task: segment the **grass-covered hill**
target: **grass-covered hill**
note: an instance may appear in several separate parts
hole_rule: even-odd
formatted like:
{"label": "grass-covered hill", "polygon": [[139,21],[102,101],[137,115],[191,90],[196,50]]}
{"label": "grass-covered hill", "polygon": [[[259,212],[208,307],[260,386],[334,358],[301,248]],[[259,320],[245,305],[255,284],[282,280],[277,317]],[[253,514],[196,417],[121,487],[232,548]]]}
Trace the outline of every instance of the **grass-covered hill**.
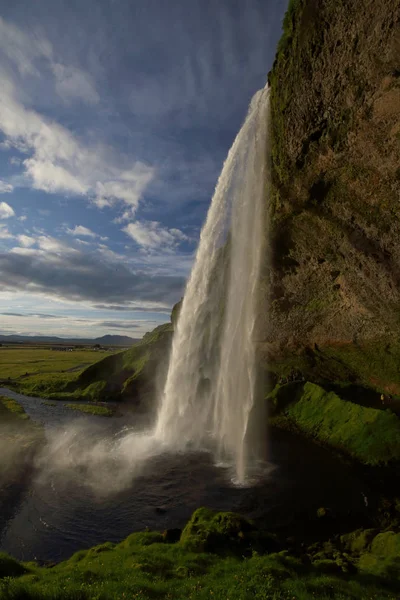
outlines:
{"label": "grass-covered hill", "polygon": [[322,600],[340,600],[397,599],[400,588],[400,534],[389,530],[384,532],[374,529],[356,531],[326,542],[316,542],[307,546],[298,544],[294,540],[283,542],[275,537],[259,530],[249,521],[232,513],[215,513],[206,509],[200,509],[195,512],[183,531],[169,530],[163,533],[151,532],[135,533],[117,545],[108,543],[77,552],[68,560],[57,565],[39,566],[34,563],[20,563],[6,555],[0,553],[0,598],[7,600],[96,600],[169,598],[179,600],[197,599],[242,600],[253,598],[273,600],[308,600],[313,597]]}
{"label": "grass-covered hill", "polygon": [[144,336],[141,341],[128,350],[108,356],[91,365],[66,384],[54,382],[51,388],[45,385],[39,394],[54,399],[81,399],[97,401],[122,400],[128,400],[147,408],[153,399],[159,382],[167,365],[173,329],[172,323],[166,323],[158,327]]}
{"label": "grass-covered hill", "polygon": [[[397,336],[400,311],[399,245],[400,219],[400,0],[382,0],[359,2],[352,0],[291,0],[284,22],[284,31],[269,78],[271,88],[272,168],[271,234],[272,268],[266,275],[265,289],[272,293],[263,300],[266,317],[263,350],[270,358],[305,356],[303,367],[308,378],[317,361],[321,367],[324,352],[326,357],[324,369],[332,379],[343,379],[343,366],[350,356],[352,379],[392,393],[400,389],[400,370],[387,365],[399,365],[400,353]],[[313,356],[316,344],[321,353]]]}

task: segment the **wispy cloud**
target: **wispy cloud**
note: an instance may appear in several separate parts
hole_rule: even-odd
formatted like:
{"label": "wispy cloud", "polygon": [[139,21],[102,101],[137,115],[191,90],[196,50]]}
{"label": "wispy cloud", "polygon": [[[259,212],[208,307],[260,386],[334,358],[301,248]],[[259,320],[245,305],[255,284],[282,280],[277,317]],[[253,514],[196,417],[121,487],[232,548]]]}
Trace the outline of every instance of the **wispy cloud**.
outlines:
{"label": "wispy cloud", "polygon": [[12,187],[14,186],[9,183],[5,182],[1,180],[0,181],[0,194],[9,193],[11,193],[12,192],[14,188]]}
{"label": "wispy cloud", "polygon": [[6,225],[2,224],[0,224],[0,239],[4,239],[2,240],[9,239],[13,239],[14,237],[9,231]]}
{"label": "wispy cloud", "polygon": [[6,316],[12,316],[26,318],[30,318],[35,317],[33,318],[48,319],[56,319],[61,318],[58,316],[49,314],[37,313],[25,313],[5,312],[1,312],[0,314]]}
{"label": "wispy cloud", "polygon": [[108,329],[138,329],[142,326],[140,324],[125,320],[126,321],[105,321],[95,322],[93,325],[96,327],[100,327]]}
{"label": "wispy cloud", "polygon": [[17,68],[21,75],[26,76],[40,77],[44,62],[45,67],[53,74],[55,87],[58,94],[63,101],[81,100],[90,104],[96,104],[100,99],[92,77],[76,66],[64,64],[56,58],[54,49],[49,40],[39,31],[23,31],[12,23],[6,21],[0,17],[0,49]]}

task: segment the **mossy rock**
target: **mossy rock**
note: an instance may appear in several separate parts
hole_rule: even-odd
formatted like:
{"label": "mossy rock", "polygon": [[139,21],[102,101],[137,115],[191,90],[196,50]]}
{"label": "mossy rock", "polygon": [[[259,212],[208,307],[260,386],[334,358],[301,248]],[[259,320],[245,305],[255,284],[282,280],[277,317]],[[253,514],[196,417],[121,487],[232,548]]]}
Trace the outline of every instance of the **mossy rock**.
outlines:
{"label": "mossy rock", "polygon": [[164,541],[163,535],[159,532],[153,531],[149,532],[148,531],[144,532],[140,532],[134,533],[127,537],[119,546],[124,548],[128,547],[139,546],[148,546],[157,543],[163,543]]}
{"label": "mossy rock", "polygon": [[373,540],[371,546],[371,553],[379,557],[385,558],[386,557],[400,557],[400,533],[396,533],[392,531],[382,533],[378,534]]}
{"label": "mossy rock", "polygon": [[378,533],[378,529],[367,529],[363,530],[361,529],[341,536],[340,540],[343,546],[346,551],[352,554],[362,554],[368,550],[373,540]]}
{"label": "mossy rock", "polygon": [[391,581],[396,581],[400,583],[400,533],[390,531],[379,534],[373,539],[370,552],[361,555],[358,564],[359,571],[365,571],[372,575],[385,578]]}
{"label": "mossy rock", "polygon": [[253,530],[253,525],[245,518],[233,512],[216,512],[206,508],[200,508],[194,512],[190,520],[185,527],[181,536],[181,543],[189,550],[200,552],[213,552],[229,548],[233,550],[239,546],[243,546]]}

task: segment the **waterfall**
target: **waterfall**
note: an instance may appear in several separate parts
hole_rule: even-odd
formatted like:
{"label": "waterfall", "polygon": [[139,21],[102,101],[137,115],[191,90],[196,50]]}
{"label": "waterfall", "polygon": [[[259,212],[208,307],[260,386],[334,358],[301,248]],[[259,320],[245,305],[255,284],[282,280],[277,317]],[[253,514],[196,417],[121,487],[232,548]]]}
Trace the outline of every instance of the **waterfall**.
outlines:
{"label": "waterfall", "polygon": [[251,102],[246,119],[229,152],[220,175],[202,232],[194,264],[187,285],[173,341],[168,372],[160,403],[154,435],[162,443],[174,449],[209,448],[213,450],[217,461],[235,465],[236,480],[241,483],[245,481],[250,459],[256,446],[248,433],[250,414],[255,403],[256,377],[256,363],[254,333],[259,276],[264,252],[267,152],[269,90],[265,89],[256,93]]}

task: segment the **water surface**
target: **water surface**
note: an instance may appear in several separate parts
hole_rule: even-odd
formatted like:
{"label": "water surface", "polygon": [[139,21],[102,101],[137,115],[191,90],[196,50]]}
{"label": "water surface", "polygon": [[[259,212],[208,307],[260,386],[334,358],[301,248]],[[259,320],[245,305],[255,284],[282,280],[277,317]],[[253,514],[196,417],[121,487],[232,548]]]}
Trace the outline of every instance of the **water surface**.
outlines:
{"label": "water surface", "polygon": [[[210,452],[163,454],[149,458],[141,474],[135,478],[126,489],[112,494],[113,480],[109,480],[109,496],[98,496],[71,472],[69,477],[55,473],[44,481],[36,473],[26,484],[24,493],[18,497],[1,534],[0,549],[22,560],[60,560],[68,557],[75,551],[107,541],[118,542],[134,531],[148,528],[162,530],[171,527],[182,527],[196,508],[203,506],[224,510],[238,511],[258,520],[268,529],[279,527],[297,527],[303,523],[307,528],[307,515],[313,515],[320,506],[330,507],[339,518],[366,513],[363,494],[370,495],[369,491],[354,472],[325,450],[298,437],[277,431],[272,431],[270,443],[270,462],[273,468],[265,470],[264,478],[254,487],[235,487],[232,483],[232,474],[229,470],[214,466]],[[60,403],[55,406],[46,406],[41,399],[26,397],[0,388],[0,394],[16,397],[31,417],[44,425],[47,435],[52,435],[55,427],[60,436],[72,423],[90,427],[91,435],[97,438],[121,435],[121,430],[139,426],[134,415],[110,418],[75,413]]]}

